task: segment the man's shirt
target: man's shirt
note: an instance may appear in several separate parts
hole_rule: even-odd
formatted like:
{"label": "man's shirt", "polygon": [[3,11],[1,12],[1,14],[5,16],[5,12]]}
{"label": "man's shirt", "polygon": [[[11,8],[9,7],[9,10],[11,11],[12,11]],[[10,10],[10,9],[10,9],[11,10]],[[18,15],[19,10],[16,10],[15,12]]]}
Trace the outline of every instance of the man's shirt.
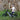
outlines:
{"label": "man's shirt", "polygon": [[11,8],[13,13],[14,11],[15,13],[16,8],[14,7]]}

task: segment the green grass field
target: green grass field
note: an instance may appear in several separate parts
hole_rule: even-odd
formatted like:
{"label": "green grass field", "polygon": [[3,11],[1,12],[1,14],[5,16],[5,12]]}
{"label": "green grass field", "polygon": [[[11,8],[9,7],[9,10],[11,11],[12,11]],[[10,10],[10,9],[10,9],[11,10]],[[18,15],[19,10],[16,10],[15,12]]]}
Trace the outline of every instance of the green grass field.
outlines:
{"label": "green grass field", "polygon": [[7,16],[6,17],[1,15],[4,13],[5,13],[6,10],[2,11],[0,11],[0,20],[20,20],[20,12],[19,11],[17,12],[18,16],[16,17],[12,17],[14,18]]}
{"label": "green grass field", "polygon": [[0,20],[20,20],[20,17],[12,17],[14,18],[7,16],[6,17],[2,16],[4,17],[0,16]]}

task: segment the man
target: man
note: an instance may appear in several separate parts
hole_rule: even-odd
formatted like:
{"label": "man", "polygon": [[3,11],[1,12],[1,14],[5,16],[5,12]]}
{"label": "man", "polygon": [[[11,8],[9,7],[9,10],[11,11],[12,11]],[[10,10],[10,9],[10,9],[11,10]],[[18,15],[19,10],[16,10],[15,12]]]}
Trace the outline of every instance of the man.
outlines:
{"label": "man", "polygon": [[14,15],[12,14],[15,14],[16,9],[14,5],[10,5],[12,6],[11,10],[12,8],[12,12],[11,16],[13,17]]}

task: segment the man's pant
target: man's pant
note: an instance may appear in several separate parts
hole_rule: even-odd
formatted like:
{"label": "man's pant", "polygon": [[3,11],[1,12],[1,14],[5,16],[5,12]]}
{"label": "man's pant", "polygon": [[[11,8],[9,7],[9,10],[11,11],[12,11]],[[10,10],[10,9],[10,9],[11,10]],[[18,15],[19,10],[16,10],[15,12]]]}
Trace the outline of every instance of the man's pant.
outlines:
{"label": "man's pant", "polygon": [[11,16],[13,17],[15,13],[16,12],[12,12]]}

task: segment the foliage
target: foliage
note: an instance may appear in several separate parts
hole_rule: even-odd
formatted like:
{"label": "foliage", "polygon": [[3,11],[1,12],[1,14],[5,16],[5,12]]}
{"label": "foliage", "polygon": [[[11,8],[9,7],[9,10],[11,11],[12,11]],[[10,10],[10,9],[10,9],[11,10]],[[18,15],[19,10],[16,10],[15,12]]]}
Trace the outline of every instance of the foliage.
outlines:
{"label": "foliage", "polygon": [[[1,17],[3,13],[4,14],[7,10],[3,10],[5,11],[0,11],[0,15]],[[14,13],[17,13],[18,16],[20,16],[20,12],[18,11]],[[7,11],[11,13],[11,10],[9,10]],[[8,14],[7,13],[7,15],[8,15]]]}

